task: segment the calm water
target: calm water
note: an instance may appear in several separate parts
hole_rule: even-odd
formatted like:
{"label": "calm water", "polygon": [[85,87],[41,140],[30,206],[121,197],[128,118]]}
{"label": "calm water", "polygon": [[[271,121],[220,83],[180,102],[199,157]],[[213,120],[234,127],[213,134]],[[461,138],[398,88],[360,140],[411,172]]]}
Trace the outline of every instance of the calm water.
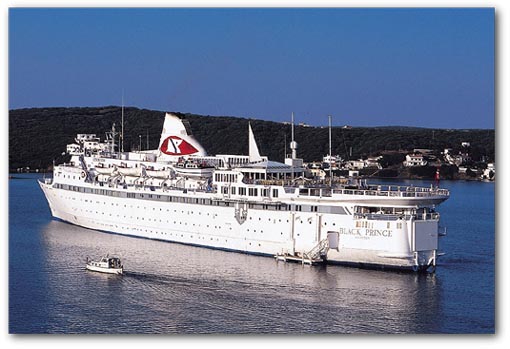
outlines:
{"label": "calm water", "polygon": [[[495,333],[494,305],[495,291],[494,258],[495,212],[493,183],[442,181],[441,186],[451,190],[452,197],[438,209],[442,214],[442,225],[448,226],[448,236],[441,239],[441,249],[447,253],[440,260],[436,274],[420,274],[367,270],[336,266],[313,267],[277,262],[271,258],[240,254],[103,233],[52,220],[49,209],[33,175],[26,175],[24,179],[9,179],[9,333],[323,333]],[[123,260],[126,272],[124,276],[106,275],[84,271],[85,257],[97,257],[108,252],[118,254]],[[411,181],[406,183],[429,186],[430,182]]]}

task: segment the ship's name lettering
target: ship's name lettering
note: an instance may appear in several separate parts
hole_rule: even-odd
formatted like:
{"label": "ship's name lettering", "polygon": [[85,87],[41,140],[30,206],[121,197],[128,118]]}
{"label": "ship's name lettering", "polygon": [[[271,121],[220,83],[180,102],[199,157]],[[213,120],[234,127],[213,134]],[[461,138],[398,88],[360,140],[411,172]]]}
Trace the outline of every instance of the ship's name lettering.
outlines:
{"label": "ship's name lettering", "polygon": [[387,237],[391,237],[392,235],[392,230],[386,229],[387,230],[373,229],[364,229],[364,230],[356,228],[351,229],[343,228],[339,228],[339,233],[343,235],[350,235],[364,237],[374,237],[378,236]]}
{"label": "ship's name lettering", "polygon": [[352,229],[340,228],[339,231],[340,234],[347,235],[354,235],[361,236],[361,232],[360,229]]}
{"label": "ship's name lettering", "polygon": [[392,235],[392,231],[390,230],[369,229],[368,229],[366,229],[365,234],[367,236],[376,236],[391,237]]}

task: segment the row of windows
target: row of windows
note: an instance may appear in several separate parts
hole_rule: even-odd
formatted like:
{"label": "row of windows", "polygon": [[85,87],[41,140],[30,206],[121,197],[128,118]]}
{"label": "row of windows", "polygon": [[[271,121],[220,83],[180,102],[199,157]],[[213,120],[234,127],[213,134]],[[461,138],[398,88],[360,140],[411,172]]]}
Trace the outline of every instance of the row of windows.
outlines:
{"label": "row of windows", "polygon": [[[248,196],[252,196],[254,197],[259,196],[259,192],[261,197],[269,197],[270,192],[268,188],[263,188],[259,190],[258,188],[248,188]],[[230,189],[230,194],[235,195],[237,191],[239,196],[246,196],[246,188],[244,187],[239,187],[231,186]],[[225,195],[229,194],[229,187],[227,186],[222,186],[221,189],[222,194],[226,194]],[[272,191],[272,195],[274,199],[278,197],[278,189],[274,188]]]}
{"label": "row of windows", "polygon": [[[363,220],[361,221],[356,221],[355,225],[357,229],[358,228],[366,228],[373,229],[374,227],[374,223],[369,221]],[[402,229],[402,222],[397,222],[396,225],[397,229]],[[386,229],[390,229],[391,227],[391,226],[390,222],[387,222],[386,227]]]}
{"label": "row of windows", "polygon": [[[123,198],[127,198],[149,200],[169,202],[206,205],[213,206],[230,207],[235,206],[235,201],[216,200],[205,198],[201,198],[161,195],[157,194],[137,193],[131,193],[120,191],[96,188],[89,188],[64,184],[55,183],[53,187],[60,189],[99,195]],[[262,210],[273,210],[296,211],[326,213],[347,214],[343,208],[339,206],[298,205],[293,204],[289,205],[282,203],[248,203],[248,208]],[[256,195],[258,188],[248,188],[253,191],[252,194]],[[267,195],[270,190],[265,188],[260,191],[267,191]],[[239,189],[245,189],[241,187]]]}
{"label": "row of windows", "polygon": [[237,175],[235,174],[227,174],[215,173],[215,181],[218,182],[229,182],[231,183],[236,182],[237,178]]}
{"label": "row of windows", "polygon": [[[373,222],[363,221],[356,221],[355,225],[357,229],[358,228],[368,228],[373,229]],[[389,225],[389,221],[388,224]],[[387,227],[389,228],[389,226]]]}

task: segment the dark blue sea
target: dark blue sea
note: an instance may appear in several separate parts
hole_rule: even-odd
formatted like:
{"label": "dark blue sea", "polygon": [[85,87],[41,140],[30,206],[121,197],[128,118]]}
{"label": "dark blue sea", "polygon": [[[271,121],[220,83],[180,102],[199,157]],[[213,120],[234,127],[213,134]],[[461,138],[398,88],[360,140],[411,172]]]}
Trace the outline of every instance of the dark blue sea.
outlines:
{"label": "dark blue sea", "polygon": [[[21,179],[9,179],[9,333],[91,333],[240,334],[277,333],[298,334],[315,333],[360,334],[477,334],[495,333],[495,183],[442,181],[441,186],[451,190],[451,198],[438,208],[449,234],[440,241],[441,250],[447,254],[440,259],[435,273],[421,274],[372,270],[335,266],[312,267],[278,262],[270,258],[102,233],[53,220],[44,197],[36,182],[37,175],[15,175]],[[86,257],[98,257],[108,252],[121,256],[125,267],[125,276],[118,276],[87,272],[84,267]],[[403,181],[409,184],[429,186],[431,182]]]}

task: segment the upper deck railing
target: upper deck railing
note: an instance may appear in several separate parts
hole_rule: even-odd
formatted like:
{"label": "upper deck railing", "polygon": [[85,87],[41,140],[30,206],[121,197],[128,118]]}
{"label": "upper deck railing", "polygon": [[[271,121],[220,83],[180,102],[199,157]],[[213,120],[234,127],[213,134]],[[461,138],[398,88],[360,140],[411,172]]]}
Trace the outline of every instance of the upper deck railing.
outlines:
{"label": "upper deck railing", "polygon": [[446,189],[444,189],[433,187],[428,188],[426,187],[402,186],[388,186],[381,185],[377,186],[359,187],[346,186],[342,188],[337,187],[332,189],[325,187],[285,187],[285,192],[291,194],[296,193],[300,196],[307,196],[330,197],[333,195],[351,195],[366,196],[389,197],[412,198],[422,198],[444,196],[448,197],[450,192]]}
{"label": "upper deck railing", "polygon": [[[333,180],[331,189],[329,180],[303,180],[302,178],[293,180],[253,180],[245,184],[268,185],[284,186],[286,193],[292,193],[299,188],[299,195],[320,196],[331,196],[331,191],[333,194],[354,195],[393,196],[402,197],[415,197],[444,196],[449,196],[449,190],[435,187],[423,187],[392,185],[366,185],[351,184],[349,179],[341,178]],[[309,189],[310,194],[306,194]],[[318,194],[321,189],[321,195]]]}
{"label": "upper deck railing", "polygon": [[449,191],[445,189],[430,187],[398,186],[386,186],[381,185],[377,186],[371,186],[367,188],[361,188],[353,189],[347,188],[337,189],[333,189],[333,194],[350,195],[384,196],[389,197],[421,197],[444,196],[449,196]]}
{"label": "upper deck railing", "polygon": [[381,220],[387,221],[390,220],[394,221],[401,220],[408,220],[412,218],[416,220],[436,220],[440,217],[439,213],[434,212],[432,213],[404,214],[388,214],[368,213],[362,214],[364,213],[353,213],[355,219]]}

